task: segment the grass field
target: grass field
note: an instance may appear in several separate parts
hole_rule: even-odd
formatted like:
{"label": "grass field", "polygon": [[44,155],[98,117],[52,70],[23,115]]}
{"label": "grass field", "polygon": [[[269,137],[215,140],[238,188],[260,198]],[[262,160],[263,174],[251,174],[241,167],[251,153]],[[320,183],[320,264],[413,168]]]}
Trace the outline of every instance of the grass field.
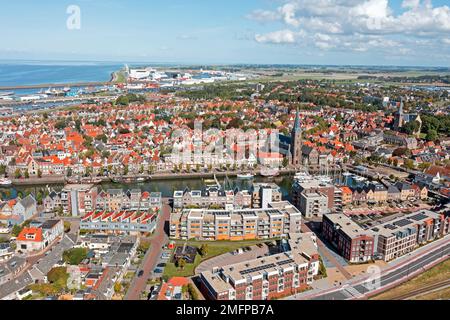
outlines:
{"label": "grass field", "polygon": [[450,288],[447,288],[445,289],[433,292],[427,294],[414,297],[412,300],[449,300],[450,298]]}
{"label": "grass field", "polygon": [[[182,270],[177,268],[174,263],[167,263],[164,272],[164,277],[170,278],[174,276],[181,276],[186,277],[193,276],[195,268],[203,261],[223,254],[229,252],[233,251],[237,249],[249,246],[253,246],[257,244],[266,242],[267,241],[253,240],[247,241],[219,241],[215,242],[205,241],[188,241],[187,245],[193,246],[199,248],[204,244],[208,244],[208,252],[206,257],[201,257],[198,253],[193,264],[187,264]],[[182,245],[186,242],[180,241],[176,245]]]}
{"label": "grass field", "polygon": [[[450,260],[447,260],[422,274],[410,280],[405,283],[386,292],[371,298],[373,300],[393,300],[397,297],[406,294],[410,292],[435,283],[446,280],[450,278]],[[436,294],[437,293],[433,293],[424,295],[425,296]],[[446,292],[449,294],[450,292]]]}

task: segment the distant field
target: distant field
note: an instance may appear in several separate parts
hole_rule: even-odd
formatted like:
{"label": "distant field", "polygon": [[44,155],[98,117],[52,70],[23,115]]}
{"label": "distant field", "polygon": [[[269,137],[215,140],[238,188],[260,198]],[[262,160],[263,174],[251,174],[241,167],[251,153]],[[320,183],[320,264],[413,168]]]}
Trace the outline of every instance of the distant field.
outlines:
{"label": "distant field", "polygon": [[[295,71],[290,72],[284,72],[284,76],[278,76],[264,75],[259,79],[269,81],[283,81],[306,80],[308,79],[313,80],[335,80],[339,82],[366,82],[370,83],[375,82],[383,82],[383,81],[371,79],[358,79],[358,77],[363,76],[390,77],[409,77],[413,78],[427,75],[434,76],[442,75],[440,76],[450,75],[450,72],[422,71],[389,72],[376,72],[372,73],[364,72],[315,72]],[[390,85],[405,85],[405,83],[389,82]],[[414,82],[410,83],[414,85]]]}
{"label": "distant field", "polygon": [[[450,279],[450,260],[446,260],[446,261],[436,266],[422,274],[405,283],[386,292],[371,298],[373,300],[394,300],[401,296],[424,287],[430,285],[443,281]],[[446,289],[440,291],[415,297],[414,299],[432,299],[438,296],[445,296],[450,299],[450,290]]]}

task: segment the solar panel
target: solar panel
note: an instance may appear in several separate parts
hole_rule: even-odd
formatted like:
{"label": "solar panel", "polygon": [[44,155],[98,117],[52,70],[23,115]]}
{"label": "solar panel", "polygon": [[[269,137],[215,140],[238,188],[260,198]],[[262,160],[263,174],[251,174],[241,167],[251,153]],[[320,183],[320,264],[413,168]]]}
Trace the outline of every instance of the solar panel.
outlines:
{"label": "solar panel", "polygon": [[403,220],[400,220],[394,223],[396,225],[402,227],[406,226],[412,223],[412,221],[405,219],[401,219]]}
{"label": "solar panel", "polygon": [[415,221],[420,221],[425,219],[429,217],[428,216],[422,213],[418,213],[420,214],[417,214],[409,218]]}
{"label": "solar panel", "polygon": [[397,227],[390,224],[389,224],[384,227],[391,230],[393,230],[397,229]]}
{"label": "solar panel", "polygon": [[291,263],[292,263],[296,262],[292,259],[287,259],[289,260],[280,261],[282,262],[277,262],[277,265],[281,266],[284,265]]}
{"label": "solar panel", "polygon": [[241,275],[244,275],[249,274],[255,272],[261,271],[267,269],[276,267],[276,265],[272,263],[269,264],[260,266],[254,268],[248,269],[241,271],[240,272]]}

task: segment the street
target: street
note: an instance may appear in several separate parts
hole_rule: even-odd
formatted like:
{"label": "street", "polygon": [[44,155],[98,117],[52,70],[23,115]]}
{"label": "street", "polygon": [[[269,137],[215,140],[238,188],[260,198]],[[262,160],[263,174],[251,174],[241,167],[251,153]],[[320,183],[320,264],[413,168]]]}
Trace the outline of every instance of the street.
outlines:
{"label": "street", "polygon": [[146,286],[147,280],[150,276],[150,274],[156,266],[158,259],[162,252],[162,248],[168,241],[168,236],[165,231],[165,225],[169,222],[170,216],[171,208],[166,202],[163,206],[154,235],[150,239],[150,247],[145,256],[140,269],[138,270],[143,270],[144,272],[143,276],[138,277],[137,272],[128,290],[124,300],[140,300],[141,294],[144,290]]}
{"label": "street", "polygon": [[340,300],[357,299],[362,298],[376,294],[386,290],[390,287],[394,286],[399,283],[426,270],[437,261],[442,261],[449,257],[450,253],[450,240],[448,237],[445,239],[441,239],[442,241],[441,245],[433,247],[426,251],[417,258],[416,256],[396,267],[395,268],[383,271],[376,288],[371,288],[366,283],[365,285],[366,280],[361,280],[355,283],[348,283],[336,290],[331,291],[327,290],[313,294],[306,293],[300,296],[293,296],[288,299],[315,300]]}

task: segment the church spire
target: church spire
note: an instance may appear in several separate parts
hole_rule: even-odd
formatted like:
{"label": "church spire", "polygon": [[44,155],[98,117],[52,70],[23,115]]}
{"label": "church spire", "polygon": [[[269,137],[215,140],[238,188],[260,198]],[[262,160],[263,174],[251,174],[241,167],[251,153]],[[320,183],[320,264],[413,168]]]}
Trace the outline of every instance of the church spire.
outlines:
{"label": "church spire", "polygon": [[404,105],[403,98],[402,96],[399,109],[398,113],[401,115],[403,114],[403,109]]}
{"label": "church spire", "polygon": [[297,108],[296,116],[295,120],[294,127],[293,131],[295,132],[299,132],[301,131],[301,127],[300,116],[299,109]]}

